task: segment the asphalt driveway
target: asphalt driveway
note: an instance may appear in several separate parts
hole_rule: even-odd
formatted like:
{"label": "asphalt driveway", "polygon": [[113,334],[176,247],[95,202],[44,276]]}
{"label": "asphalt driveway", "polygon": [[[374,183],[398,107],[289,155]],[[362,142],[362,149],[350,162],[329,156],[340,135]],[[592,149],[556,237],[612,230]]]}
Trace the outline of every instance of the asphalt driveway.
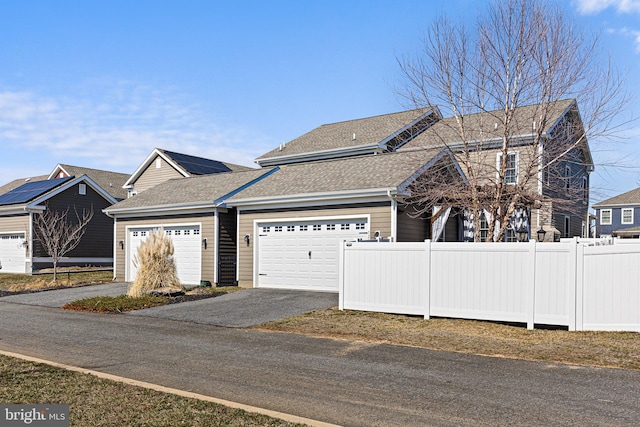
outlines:
{"label": "asphalt driveway", "polygon": [[[332,293],[269,289],[244,289],[239,291],[216,297],[128,312],[127,315],[177,320],[226,327],[248,327],[316,310],[329,308],[338,305],[338,293]],[[60,307],[69,302],[80,299],[98,296],[116,296],[126,293],[128,285],[124,283],[79,287],[23,294],[1,297],[4,302],[49,307]]]}

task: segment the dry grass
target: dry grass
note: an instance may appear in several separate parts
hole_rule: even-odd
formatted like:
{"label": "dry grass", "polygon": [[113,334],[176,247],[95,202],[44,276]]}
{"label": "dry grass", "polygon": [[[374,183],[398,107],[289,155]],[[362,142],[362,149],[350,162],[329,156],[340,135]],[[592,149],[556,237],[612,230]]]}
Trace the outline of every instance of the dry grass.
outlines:
{"label": "dry grass", "polygon": [[113,278],[113,271],[90,271],[76,272],[67,275],[66,270],[62,273],[58,272],[58,279],[55,283],[53,280],[53,274],[32,275],[22,274],[0,274],[0,289],[6,290],[14,292],[36,291],[69,286],[75,286],[89,284],[111,283]]}
{"label": "dry grass", "polygon": [[184,426],[300,426],[273,418],[194,399],[187,398],[103,379],[42,364],[38,364],[0,355],[0,401],[4,404],[36,404],[41,403],[70,405],[70,426]]}
{"label": "dry grass", "polygon": [[175,264],[173,257],[174,249],[172,241],[170,237],[164,234],[164,230],[161,228],[151,232],[149,236],[140,246],[134,261],[137,268],[136,278],[128,291],[128,295],[132,297],[138,297],[143,295],[154,289],[164,288],[178,288],[183,289],[178,277]]}
{"label": "dry grass", "polygon": [[258,326],[257,329],[303,334],[341,339],[357,340],[406,345],[430,349],[482,355],[595,366],[640,369],[640,333],[628,332],[592,332],[557,330],[528,330],[523,327],[486,322],[455,319],[435,319],[425,320],[418,317],[354,311],[342,311],[335,308],[314,312]]}

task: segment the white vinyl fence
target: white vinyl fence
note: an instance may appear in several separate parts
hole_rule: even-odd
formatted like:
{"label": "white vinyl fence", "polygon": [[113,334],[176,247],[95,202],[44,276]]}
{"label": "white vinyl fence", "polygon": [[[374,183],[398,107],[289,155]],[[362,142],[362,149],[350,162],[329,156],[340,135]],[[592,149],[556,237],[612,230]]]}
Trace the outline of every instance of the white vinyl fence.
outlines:
{"label": "white vinyl fence", "polygon": [[533,328],[535,324],[567,326],[569,330],[613,330],[640,331],[640,243],[597,246],[575,239],[556,243],[431,243],[347,242],[342,244],[340,256],[340,309],[350,309],[414,315],[448,317],[526,323],[528,328]]}

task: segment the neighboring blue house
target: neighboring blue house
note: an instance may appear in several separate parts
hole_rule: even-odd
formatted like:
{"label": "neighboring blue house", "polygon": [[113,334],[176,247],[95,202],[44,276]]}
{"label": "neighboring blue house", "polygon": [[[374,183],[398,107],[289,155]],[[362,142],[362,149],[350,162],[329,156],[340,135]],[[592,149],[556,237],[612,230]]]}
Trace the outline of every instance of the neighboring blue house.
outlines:
{"label": "neighboring blue house", "polygon": [[596,236],[612,236],[624,238],[640,238],[640,188],[638,188],[598,203],[593,206],[596,210]]}

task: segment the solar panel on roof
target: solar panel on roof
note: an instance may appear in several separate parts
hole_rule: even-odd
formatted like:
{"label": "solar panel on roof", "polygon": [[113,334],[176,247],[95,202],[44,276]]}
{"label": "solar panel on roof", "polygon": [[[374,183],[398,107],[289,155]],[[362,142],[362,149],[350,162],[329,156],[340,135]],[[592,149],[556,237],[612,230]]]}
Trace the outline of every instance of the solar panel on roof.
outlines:
{"label": "solar panel on roof", "polygon": [[193,156],[167,151],[164,152],[182,166],[189,173],[197,175],[203,175],[227,172],[231,171],[231,169],[223,163],[219,161]]}
{"label": "solar panel on roof", "polygon": [[13,204],[26,203],[66,182],[73,177],[65,177],[67,178],[62,178],[47,180],[28,182],[0,196],[0,205],[9,205]]}

